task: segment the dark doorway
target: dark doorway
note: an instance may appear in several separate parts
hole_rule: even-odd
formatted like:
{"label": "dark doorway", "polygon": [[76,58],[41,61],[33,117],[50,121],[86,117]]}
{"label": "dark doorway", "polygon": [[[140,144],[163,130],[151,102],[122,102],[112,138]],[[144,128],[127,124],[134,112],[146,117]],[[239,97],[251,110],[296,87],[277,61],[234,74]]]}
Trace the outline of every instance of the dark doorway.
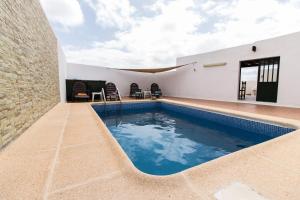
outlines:
{"label": "dark doorway", "polygon": [[259,59],[255,60],[241,61],[240,66],[240,80],[239,95],[239,99],[241,99],[240,96],[241,81],[243,81],[243,73],[244,69],[249,68],[247,69],[253,68],[257,69],[257,76],[256,101],[269,102],[277,102],[278,88],[280,57],[271,57],[273,58],[269,58]]}

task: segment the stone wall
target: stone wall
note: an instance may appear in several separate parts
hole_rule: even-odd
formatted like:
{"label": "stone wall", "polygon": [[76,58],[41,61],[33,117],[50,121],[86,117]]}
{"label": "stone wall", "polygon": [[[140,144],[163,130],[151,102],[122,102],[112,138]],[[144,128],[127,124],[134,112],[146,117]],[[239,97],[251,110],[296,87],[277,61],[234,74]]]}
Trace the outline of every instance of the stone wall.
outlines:
{"label": "stone wall", "polygon": [[0,3],[0,148],[2,147],[25,130],[46,112],[59,102],[59,82],[58,69],[57,46],[57,41],[53,32],[45,16],[38,0],[1,0]]}

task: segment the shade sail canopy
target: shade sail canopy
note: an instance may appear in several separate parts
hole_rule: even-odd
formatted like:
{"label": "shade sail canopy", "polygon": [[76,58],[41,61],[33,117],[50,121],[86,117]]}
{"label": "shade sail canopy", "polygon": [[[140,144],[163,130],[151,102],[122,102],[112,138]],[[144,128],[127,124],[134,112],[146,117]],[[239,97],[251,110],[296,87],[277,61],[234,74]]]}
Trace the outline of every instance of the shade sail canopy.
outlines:
{"label": "shade sail canopy", "polygon": [[136,72],[151,73],[155,73],[164,72],[179,68],[190,64],[194,64],[195,63],[189,63],[189,64],[179,65],[171,67],[157,68],[143,68],[129,69],[131,68],[127,69],[121,69],[119,70],[132,71]]}

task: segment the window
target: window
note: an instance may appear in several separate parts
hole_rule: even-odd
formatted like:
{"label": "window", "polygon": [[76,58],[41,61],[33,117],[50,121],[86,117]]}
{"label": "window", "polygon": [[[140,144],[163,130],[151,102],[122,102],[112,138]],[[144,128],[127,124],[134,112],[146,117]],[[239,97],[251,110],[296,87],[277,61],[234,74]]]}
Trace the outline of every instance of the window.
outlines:
{"label": "window", "polygon": [[260,73],[259,82],[277,82],[279,66],[278,64],[279,62],[279,58],[270,58],[272,59],[267,59],[261,60],[260,65]]}

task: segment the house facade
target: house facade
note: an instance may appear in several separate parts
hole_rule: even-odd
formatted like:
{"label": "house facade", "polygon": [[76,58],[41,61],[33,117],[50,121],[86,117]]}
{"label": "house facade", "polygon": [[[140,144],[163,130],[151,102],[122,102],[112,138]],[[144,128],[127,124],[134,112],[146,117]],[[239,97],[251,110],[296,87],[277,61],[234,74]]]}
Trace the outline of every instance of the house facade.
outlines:
{"label": "house facade", "polygon": [[[207,53],[199,54],[177,58],[176,65],[185,65],[182,67],[165,72],[155,73],[146,73],[127,71],[93,66],[89,66],[77,64],[67,64],[66,77],[70,79],[104,80],[114,82],[118,85],[120,92],[122,96],[128,96],[130,83],[136,82],[145,90],[149,89],[151,83],[155,82],[159,84],[165,96],[200,99],[234,102],[243,102],[259,104],[266,104],[293,107],[300,107],[300,91],[298,88],[300,85],[300,68],[298,59],[300,50],[300,33],[294,33],[288,35],[260,41],[254,43]],[[242,82],[246,82],[246,98],[239,98]],[[248,75],[250,80],[247,80],[247,71],[252,73]]]}

